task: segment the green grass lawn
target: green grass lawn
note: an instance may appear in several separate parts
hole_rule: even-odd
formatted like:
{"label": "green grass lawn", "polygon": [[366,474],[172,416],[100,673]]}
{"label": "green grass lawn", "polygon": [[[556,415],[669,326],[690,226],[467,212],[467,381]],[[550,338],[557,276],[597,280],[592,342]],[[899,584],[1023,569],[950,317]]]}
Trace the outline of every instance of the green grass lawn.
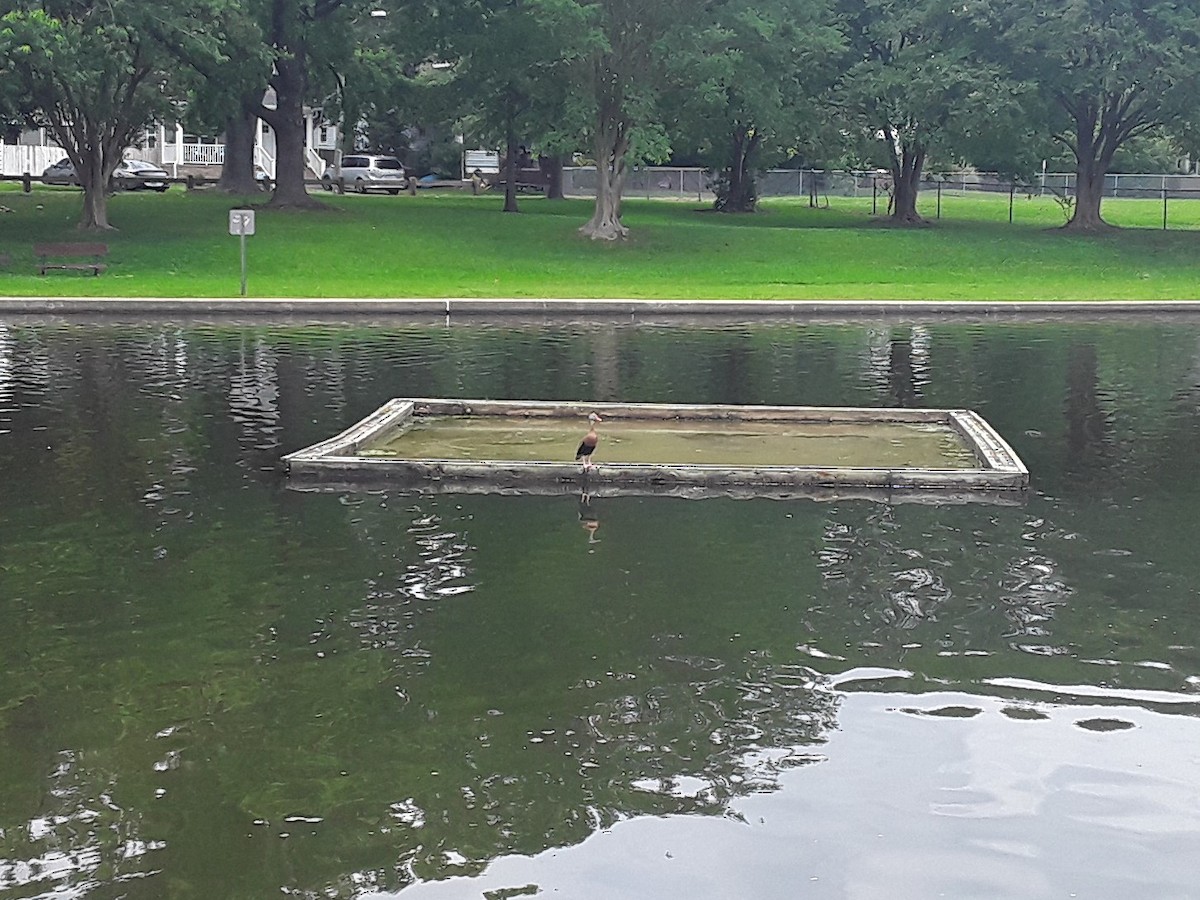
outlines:
{"label": "green grass lawn", "polygon": [[[1200,299],[1200,201],[1172,201],[1165,233],[1159,200],[1106,200],[1105,216],[1122,229],[1093,237],[1059,232],[1064,216],[1053,200],[1018,196],[1008,224],[1008,196],[943,196],[940,220],[925,229],[894,229],[871,214],[871,198],[831,198],[831,209],[811,210],[803,200],[768,200],[757,215],[719,216],[697,202],[629,200],[624,211],[632,239],[618,245],[590,242],[576,233],[591,212],[591,201],[521,198],[521,214],[503,214],[501,197],[429,192],[415,197],[318,195],[329,209],[307,213],[258,210],[256,235],[247,239],[250,297],[515,297],[717,299],[998,299],[1027,300]],[[110,245],[109,271],[99,277],[66,273],[35,275],[33,242],[95,239],[75,231],[82,196],[75,190],[41,188],[26,196],[13,185],[3,185],[0,196],[0,252],[10,260],[0,271],[0,296],[236,296],[239,291],[239,240],[227,234],[228,212],[237,200],[211,191],[118,194],[112,198],[110,217],[119,230],[100,238]],[[922,198],[922,214],[935,216],[936,196]]]}

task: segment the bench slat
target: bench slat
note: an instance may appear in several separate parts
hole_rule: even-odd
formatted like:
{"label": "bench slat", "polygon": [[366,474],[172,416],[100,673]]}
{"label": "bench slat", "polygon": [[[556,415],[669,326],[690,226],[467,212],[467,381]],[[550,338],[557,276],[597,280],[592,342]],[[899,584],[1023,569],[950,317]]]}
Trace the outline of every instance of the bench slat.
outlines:
{"label": "bench slat", "polygon": [[101,243],[41,243],[34,245],[34,255],[40,257],[54,256],[58,257],[87,256],[108,256],[108,245]]}

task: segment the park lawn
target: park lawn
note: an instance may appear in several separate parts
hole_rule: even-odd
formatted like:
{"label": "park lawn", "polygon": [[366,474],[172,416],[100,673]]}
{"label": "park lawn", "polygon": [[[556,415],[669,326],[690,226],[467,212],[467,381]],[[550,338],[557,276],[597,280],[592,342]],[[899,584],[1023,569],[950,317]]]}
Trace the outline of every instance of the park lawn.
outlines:
{"label": "park lawn", "polygon": [[[576,230],[590,216],[591,201],[521,198],[521,214],[503,214],[500,196],[429,192],[414,197],[317,195],[328,208],[319,212],[257,211],[257,234],[248,238],[249,297],[382,298],[427,297],[930,300],[1116,300],[1200,298],[1200,203],[1174,201],[1168,209],[1170,230],[1163,232],[1161,201],[1107,200],[1104,214],[1122,229],[1090,237],[1059,232],[1064,214],[1051,199],[1016,196],[1009,224],[1009,197],[1004,196],[942,196],[941,218],[925,229],[895,229],[871,214],[871,198],[831,198],[831,208],[814,210],[801,200],[767,200],[757,215],[719,215],[692,201],[630,199],[623,218],[632,231],[630,240],[614,245],[585,241]],[[239,201],[210,191],[118,194],[111,200],[111,219],[119,230],[99,237],[110,245],[109,269],[100,278],[68,273],[36,276],[32,256],[33,242],[93,240],[75,229],[81,201],[77,190],[40,188],[27,196],[12,188],[0,191],[0,252],[10,260],[0,271],[0,296],[228,297],[239,294],[239,240],[228,234],[228,210]],[[935,196],[925,195],[920,210],[932,219],[937,211]]]}

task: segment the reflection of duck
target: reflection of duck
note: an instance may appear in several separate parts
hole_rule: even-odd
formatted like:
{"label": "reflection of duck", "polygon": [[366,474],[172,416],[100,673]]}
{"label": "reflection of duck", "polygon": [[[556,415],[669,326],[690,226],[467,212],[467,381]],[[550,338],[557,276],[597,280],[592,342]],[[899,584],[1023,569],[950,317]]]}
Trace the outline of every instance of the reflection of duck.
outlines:
{"label": "reflection of duck", "polygon": [[599,518],[590,506],[590,495],[585,492],[580,495],[578,514],[581,526],[588,534],[588,544],[600,543],[595,534],[600,525]]}
{"label": "reflection of duck", "polygon": [[583,471],[586,472],[593,467],[591,457],[598,443],[598,435],[596,431],[596,424],[602,421],[601,417],[593,411],[588,417],[590,426],[589,430],[580,443],[575,457],[577,461],[583,459]]}

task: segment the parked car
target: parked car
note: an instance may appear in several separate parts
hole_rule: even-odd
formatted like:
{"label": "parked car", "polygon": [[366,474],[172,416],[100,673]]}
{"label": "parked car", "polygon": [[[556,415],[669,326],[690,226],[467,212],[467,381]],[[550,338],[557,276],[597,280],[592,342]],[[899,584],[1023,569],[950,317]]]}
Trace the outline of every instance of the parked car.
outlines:
{"label": "parked car", "polygon": [[127,159],[118,165],[113,175],[114,185],[129,190],[153,190],[159,192],[165,192],[169,187],[169,174],[161,168],[145,161],[137,159]]}
{"label": "parked car", "polygon": [[[145,161],[134,159],[127,159],[118,164],[113,174],[113,188],[132,190],[154,190],[160,192],[166,191],[169,186],[169,174],[159,167]],[[63,158],[43,171],[42,178],[44,184],[72,186],[80,186],[80,182],[74,166],[69,158]]]}
{"label": "parked car", "polygon": [[335,165],[328,166],[322,177],[322,187],[327,190],[333,190],[340,178],[346,190],[364,193],[371,191],[386,191],[391,194],[396,195],[407,186],[407,179],[403,165],[396,157],[370,154],[352,154],[343,157],[340,168]]}
{"label": "parked car", "polygon": [[79,186],[79,181],[73,164],[69,158],[66,157],[52,164],[43,171],[42,180],[44,184],[52,185]]}

